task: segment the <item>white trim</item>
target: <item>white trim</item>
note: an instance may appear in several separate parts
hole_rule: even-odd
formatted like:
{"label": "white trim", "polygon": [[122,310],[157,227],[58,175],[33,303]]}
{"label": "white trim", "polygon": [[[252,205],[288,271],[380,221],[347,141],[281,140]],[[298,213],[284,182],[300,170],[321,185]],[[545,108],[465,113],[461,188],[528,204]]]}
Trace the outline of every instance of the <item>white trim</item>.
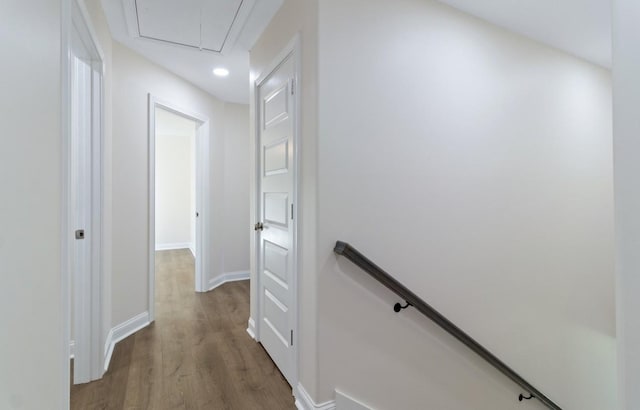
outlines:
{"label": "white trim", "polygon": [[146,327],[151,323],[150,320],[149,312],[144,312],[118,325],[109,331],[105,345],[104,370],[107,371],[109,366],[112,355],[116,344],[140,330]]}
{"label": "white trim", "polygon": [[[99,112],[93,111],[93,137],[91,150],[92,160],[92,185],[91,200],[93,208],[91,226],[94,233],[92,240],[92,267],[91,304],[92,308],[91,331],[92,372],[94,377],[102,378],[103,372],[101,359],[104,353],[101,345],[104,327],[103,319],[104,249],[104,234],[105,230],[104,215],[104,183],[105,179],[104,158],[105,112],[104,63],[99,45],[96,41],[95,45],[99,54],[101,55],[100,66],[101,72],[92,72],[92,81],[93,93],[99,93],[100,105]],[[94,36],[92,27],[89,23],[89,30]],[[83,14],[88,15],[85,9]]]}
{"label": "white trim", "polygon": [[210,234],[210,216],[211,212],[210,201],[211,196],[210,191],[210,176],[211,172],[209,154],[210,156],[211,129],[209,119],[205,117],[192,116],[192,118],[200,121],[201,123],[197,129],[195,147],[196,145],[196,153],[195,158],[196,164],[196,190],[195,194],[196,206],[196,211],[199,215],[196,219],[195,252],[195,292],[205,292],[209,275],[211,270],[209,262],[210,248],[209,244]]}
{"label": "white trim", "polygon": [[232,272],[224,273],[216,277],[209,280],[208,291],[211,291],[220,286],[228,282],[240,281],[245,280],[250,280],[250,275],[248,271],[238,271],[236,272]]}
{"label": "white trim", "polygon": [[[262,149],[259,145],[261,138],[259,88],[266,79],[288,58],[293,58],[294,66],[294,85],[295,83],[293,130],[294,161],[292,165],[294,182],[293,193],[293,224],[294,238],[292,247],[294,260],[295,271],[292,276],[293,298],[292,302],[294,319],[292,324],[294,336],[293,340],[294,358],[293,374],[290,382],[292,386],[298,383],[300,356],[299,307],[299,296],[300,292],[298,274],[301,270],[300,263],[298,256],[300,249],[299,243],[302,209],[300,205],[299,188],[301,179],[299,175],[300,169],[300,147],[302,131],[301,106],[301,77],[302,57],[301,34],[297,32],[289,42],[277,55],[258,77],[253,85],[254,95],[254,127],[255,139],[254,143],[255,155],[253,160],[255,180],[254,194],[255,210],[254,218],[257,222],[262,220],[260,213],[261,181],[261,174],[260,169]],[[255,234],[254,243],[256,274],[253,298],[256,306],[256,314],[257,322],[254,321],[253,336],[256,341],[260,340],[261,297],[260,292],[260,236]]]}
{"label": "white trim", "polygon": [[329,401],[319,404],[315,403],[308,393],[304,388],[301,383],[298,383],[294,395],[295,399],[295,404],[298,410],[336,410],[336,401]]}
{"label": "white trim", "polygon": [[[74,303],[84,306],[82,310],[74,309],[74,316],[83,310],[86,314],[76,321],[73,351],[74,357],[81,353],[74,361],[74,376],[77,380],[90,381],[102,377],[102,347],[100,340],[102,331],[103,231],[103,210],[104,152],[103,146],[104,126],[104,55],[85,6],[83,0],[62,0],[61,5],[61,156],[62,163],[61,180],[61,288],[63,319],[64,351],[63,358],[65,365],[61,379],[65,407],[69,406],[70,377],[68,361],[71,354],[70,325],[72,320],[71,313],[71,285],[73,280],[75,292]],[[72,260],[74,253],[75,240],[72,235],[74,228],[74,213],[71,205],[72,181],[71,165],[73,145],[71,137],[72,127],[72,97],[71,90],[73,75],[71,60],[73,56],[73,37],[76,31],[87,49],[92,70],[91,87],[92,102],[91,115],[92,121],[91,160],[91,219],[85,228],[91,233],[91,242],[89,251],[91,255],[90,277],[86,277],[80,282],[78,275],[72,278]]]}
{"label": "white trim", "polygon": [[257,341],[256,334],[256,325],[254,319],[250,317],[248,320],[248,328],[246,329],[247,333],[251,336],[251,338]]}
{"label": "white trim", "polygon": [[160,244],[156,244],[155,249],[157,251],[169,250],[188,249],[192,250],[193,244],[189,242],[184,242],[186,243],[172,243]]}
{"label": "white trim", "polygon": [[74,359],[75,355],[75,341],[73,340],[71,340],[69,344],[69,357],[70,359]]}
{"label": "white trim", "polygon": [[70,180],[69,160],[70,156],[71,103],[70,90],[71,81],[70,64],[72,22],[71,21],[71,0],[61,0],[61,47],[60,54],[61,98],[60,102],[61,106],[60,112],[61,116],[60,130],[61,134],[61,149],[60,156],[61,160],[60,173],[61,177],[60,218],[61,222],[60,237],[60,257],[62,316],[62,326],[63,348],[61,356],[61,367],[63,371],[59,380],[62,400],[61,404],[63,409],[70,409],[70,368],[69,364],[71,336],[71,277],[69,269],[70,263],[70,248],[67,235],[69,222],[68,203]]}
{"label": "white trim", "polygon": [[148,173],[149,177],[148,196],[148,267],[149,271],[148,284],[148,304],[149,320],[154,322],[155,316],[155,251],[156,247],[155,222],[155,144],[156,137],[155,126],[155,116],[156,108],[161,108],[196,122],[198,126],[196,136],[196,210],[200,216],[196,218],[195,271],[195,292],[205,292],[208,285],[207,277],[209,272],[208,249],[209,229],[208,222],[209,218],[210,186],[209,181],[210,167],[209,162],[210,122],[208,117],[177,106],[170,102],[148,93],[148,122],[149,164]]}
{"label": "white trim", "polygon": [[[288,57],[292,54],[298,54],[301,50],[300,34],[298,32],[289,42],[276,56],[266,68],[262,71],[255,81],[254,85],[256,88],[264,82],[268,76],[272,74],[281,64]],[[297,75],[300,67],[296,67],[296,73]],[[296,64],[299,61],[296,57]],[[296,95],[300,94],[296,90]]]}
{"label": "white trim", "polygon": [[[98,37],[91,21],[90,15],[87,9],[85,4],[86,0],[76,0],[78,5],[78,11],[81,13],[82,17],[87,24],[86,28],[91,39],[96,52],[99,57],[100,61],[104,63],[104,53],[102,48],[98,40]],[[104,74],[104,64],[102,64],[101,73]]]}
{"label": "white trim", "polygon": [[113,329],[110,329],[108,333],[105,341],[104,350],[104,371],[106,372],[108,369],[115,344],[111,341],[113,341]]}

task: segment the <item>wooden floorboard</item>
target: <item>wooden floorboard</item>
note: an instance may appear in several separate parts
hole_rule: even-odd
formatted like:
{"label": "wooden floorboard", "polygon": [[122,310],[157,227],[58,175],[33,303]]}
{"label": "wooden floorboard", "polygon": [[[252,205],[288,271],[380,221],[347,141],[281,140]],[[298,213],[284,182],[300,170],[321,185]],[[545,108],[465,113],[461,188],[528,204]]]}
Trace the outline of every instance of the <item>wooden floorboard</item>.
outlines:
{"label": "wooden floorboard", "polygon": [[185,409],[270,409],[278,410],[295,409],[291,388],[261,346],[250,338],[245,329],[249,315],[249,282],[245,281],[228,283],[208,293],[194,293],[194,260],[188,249],[156,252],[156,322],[117,344],[113,354],[109,369],[101,380],[81,385],[73,385],[71,389],[71,410],[99,409],[128,410],[156,409],[160,410]]}

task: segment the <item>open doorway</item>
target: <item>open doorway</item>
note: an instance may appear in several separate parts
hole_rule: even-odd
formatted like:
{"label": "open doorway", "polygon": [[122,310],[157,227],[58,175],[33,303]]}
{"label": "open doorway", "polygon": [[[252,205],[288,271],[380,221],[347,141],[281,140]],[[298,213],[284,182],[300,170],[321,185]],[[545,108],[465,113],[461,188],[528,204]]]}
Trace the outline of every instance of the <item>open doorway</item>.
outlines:
{"label": "open doorway", "polygon": [[196,258],[196,199],[195,137],[197,125],[195,121],[173,113],[159,107],[156,111],[156,183],[155,200],[156,206],[155,229],[156,233],[155,244],[155,251],[182,250],[187,250]]}
{"label": "open doorway", "polygon": [[102,212],[103,206],[103,78],[104,72],[103,55],[89,22],[86,11],[79,2],[70,2],[69,16],[65,17],[66,40],[63,44],[67,51],[64,58],[63,97],[62,109],[66,144],[63,160],[66,165],[63,188],[63,198],[65,212],[63,226],[63,267],[68,273],[63,282],[67,315],[64,326],[69,349],[72,366],[72,384],[82,384],[101,378],[104,372],[102,300],[103,226]]}
{"label": "open doorway", "polygon": [[197,293],[206,291],[207,244],[208,192],[208,154],[209,122],[207,118],[184,110],[149,95],[149,102],[149,173],[150,177],[149,208],[149,265],[150,269],[149,284],[149,312],[151,321],[155,320],[155,295],[156,257],[158,252],[168,252],[179,256],[189,263],[193,263],[194,279],[194,289]]}

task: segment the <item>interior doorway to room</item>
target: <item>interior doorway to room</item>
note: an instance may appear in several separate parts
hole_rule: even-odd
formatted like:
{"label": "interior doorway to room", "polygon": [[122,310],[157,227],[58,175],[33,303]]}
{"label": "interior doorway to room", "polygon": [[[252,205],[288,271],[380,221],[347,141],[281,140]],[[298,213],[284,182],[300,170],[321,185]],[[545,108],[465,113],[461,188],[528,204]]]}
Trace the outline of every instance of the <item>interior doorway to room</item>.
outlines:
{"label": "interior doorway to room", "polygon": [[155,246],[156,251],[187,249],[196,257],[196,210],[195,195],[196,191],[195,176],[195,146],[196,122],[192,120],[160,108],[156,112],[156,182],[155,201],[156,205],[155,226],[156,235]]}
{"label": "interior doorway to room", "polygon": [[65,324],[73,366],[73,384],[80,384],[101,378],[104,371],[104,358],[102,332],[102,262],[103,222],[102,218],[103,198],[103,55],[88,23],[85,10],[76,2],[71,2],[70,19],[66,24],[68,30],[68,46],[63,94],[63,108],[67,147],[64,160],[66,164],[64,191],[66,214],[64,218],[63,262],[70,274],[63,280],[64,294],[69,296],[67,303],[69,315]]}
{"label": "interior doorway to room", "polygon": [[207,118],[184,110],[151,96],[149,96],[149,122],[150,158],[149,227],[149,265],[150,269],[149,306],[150,320],[154,321],[156,252],[182,250],[194,257],[195,292],[203,292],[207,290],[206,276],[208,231],[207,227],[208,213],[208,154],[209,122]]}
{"label": "interior doorway to room", "polygon": [[297,251],[297,226],[298,210],[297,206],[298,160],[297,154],[299,118],[299,102],[295,86],[299,68],[299,41],[296,37],[255,84],[257,120],[256,141],[256,217],[259,222],[254,226],[258,234],[256,238],[257,280],[256,288],[257,314],[254,333],[257,340],[262,344],[291,386],[297,386],[297,328],[298,324],[297,281],[298,264]]}

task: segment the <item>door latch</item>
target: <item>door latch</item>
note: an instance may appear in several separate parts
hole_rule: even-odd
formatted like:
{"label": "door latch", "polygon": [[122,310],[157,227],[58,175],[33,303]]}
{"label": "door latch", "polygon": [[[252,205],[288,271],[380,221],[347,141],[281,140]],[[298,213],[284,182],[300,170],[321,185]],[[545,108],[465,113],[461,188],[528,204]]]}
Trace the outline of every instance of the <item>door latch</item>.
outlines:
{"label": "door latch", "polygon": [[262,231],[264,228],[264,226],[262,222],[259,222],[254,225],[254,230],[257,231]]}
{"label": "door latch", "polygon": [[82,229],[80,229],[75,231],[75,239],[77,240],[81,240],[85,238],[85,231]]}

